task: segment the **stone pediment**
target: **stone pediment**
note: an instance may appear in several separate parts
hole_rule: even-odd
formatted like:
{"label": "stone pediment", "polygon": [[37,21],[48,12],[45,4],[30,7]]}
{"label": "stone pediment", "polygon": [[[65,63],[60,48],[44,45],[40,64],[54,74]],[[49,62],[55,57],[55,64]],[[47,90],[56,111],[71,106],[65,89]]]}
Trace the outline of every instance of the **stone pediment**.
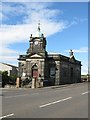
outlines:
{"label": "stone pediment", "polygon": [[33,54],[35,55],[32,55],[29,57],[34,58],[34,57],[37,58],[35,57],[39,58],[43,57],[37,54]]}
{"label": "stone pediment", "polygon": [[76,62],[75,57],[73,56],[71,56],[69,60],[69,61],[74,62]]}

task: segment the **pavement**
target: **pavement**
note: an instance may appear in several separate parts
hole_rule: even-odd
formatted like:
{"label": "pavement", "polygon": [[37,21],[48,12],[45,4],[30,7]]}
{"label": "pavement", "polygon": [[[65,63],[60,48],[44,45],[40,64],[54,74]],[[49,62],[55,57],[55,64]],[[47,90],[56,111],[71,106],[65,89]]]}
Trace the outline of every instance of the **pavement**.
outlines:
{"label": "pavement", "polygon": [[70,84],[72,85],[55,86],[47,87],[34,89],[28,88],[20,88],[2,89],[2,94],[0,97],[1,99],[2,97],[2,114],[0,117],[0,119],[5,118],[43,118],[88,118],[88,95],[90,91],[88,89],[88,83],[84,82],[86,83]]}

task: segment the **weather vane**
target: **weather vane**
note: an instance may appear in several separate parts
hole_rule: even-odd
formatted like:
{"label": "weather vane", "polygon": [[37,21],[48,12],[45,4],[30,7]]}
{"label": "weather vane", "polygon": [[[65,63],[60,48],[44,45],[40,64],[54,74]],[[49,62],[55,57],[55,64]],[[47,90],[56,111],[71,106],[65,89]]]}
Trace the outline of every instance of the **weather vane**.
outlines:
{"label": "weather vane", "polygon": [[38,29],[40,32],[40,19],[38,22]]}

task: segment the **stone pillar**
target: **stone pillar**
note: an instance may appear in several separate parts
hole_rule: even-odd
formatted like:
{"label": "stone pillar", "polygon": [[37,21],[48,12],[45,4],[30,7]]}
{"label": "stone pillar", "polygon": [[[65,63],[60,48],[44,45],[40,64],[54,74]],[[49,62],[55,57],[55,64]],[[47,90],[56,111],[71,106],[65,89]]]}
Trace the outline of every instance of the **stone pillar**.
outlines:
{"label": "stone pillar", "polygon": [[55,68],[56,72],[56,76],[55,74],[56,77],[55,80],[55,85],[59,85],[60,83],[60,61],[56,61],[56,70]]}
{"label": "stone pillar", "polygon": [[18,89],[21,85],[21,79],[18,77],[16,80],[16,86]]}
{"label": "stone pillar", "polygon": [[36,88],[39,88],[40,86],[40,84],[38,80],[36,80]]}
{"label": "stone pillar", "polygon": [[40,87],[43,87],[43,81],[40,82]]}
{"label": "stone pillar", "polygon": [[38,87],[41,87],[40,83],[41,81],[41,77],[38,77]]}
{"label": "stone pillar", "polygon": [[32,78],[32,88],[35,88],[35,78]]}
{"label": "stone pillar", "polygon": [[44,59],[41,63],[41,75],[43,80],[44,78],[44,68],[45,70],[44,66],[45,68],[44,63]]}

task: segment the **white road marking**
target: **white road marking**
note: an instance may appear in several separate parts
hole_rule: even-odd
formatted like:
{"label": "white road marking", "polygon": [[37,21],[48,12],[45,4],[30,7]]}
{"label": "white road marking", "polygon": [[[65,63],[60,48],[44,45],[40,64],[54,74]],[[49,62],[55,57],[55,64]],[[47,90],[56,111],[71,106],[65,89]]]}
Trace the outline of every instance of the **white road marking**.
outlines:
{"label": "white road marking", "polygon": [[[8,98],[19,97],[29,95],[29,94],[21,94],[23,95],[19,95],[11,96],[7,96],[4,98]],[[38,95],[40,93],[32,93],[34,94],[30,94],[32,95]]]}
{"label": "white road marking", "polygon": [[0,117],[0,120],[3,118],[9,117],[15,115],[13,114],[14,113],[10,114]]}
{"label": "white road marking", "polygon": [[45,104],[40,106],[40,108],[47,106],[54,104],[65,101],[72,98],[73,97],[69,97],[67,98],[56,101],[49,103]]}
{"label": "white road marking", "polygon": [[89,93],[90,91],[88,91],[81,94],[82,95]]}
{"label": "white road marking", "polygon": [[7,98],[19,97],[28,95],[29,94],[25,94],[21,95],[11,96],[4,97]]}

